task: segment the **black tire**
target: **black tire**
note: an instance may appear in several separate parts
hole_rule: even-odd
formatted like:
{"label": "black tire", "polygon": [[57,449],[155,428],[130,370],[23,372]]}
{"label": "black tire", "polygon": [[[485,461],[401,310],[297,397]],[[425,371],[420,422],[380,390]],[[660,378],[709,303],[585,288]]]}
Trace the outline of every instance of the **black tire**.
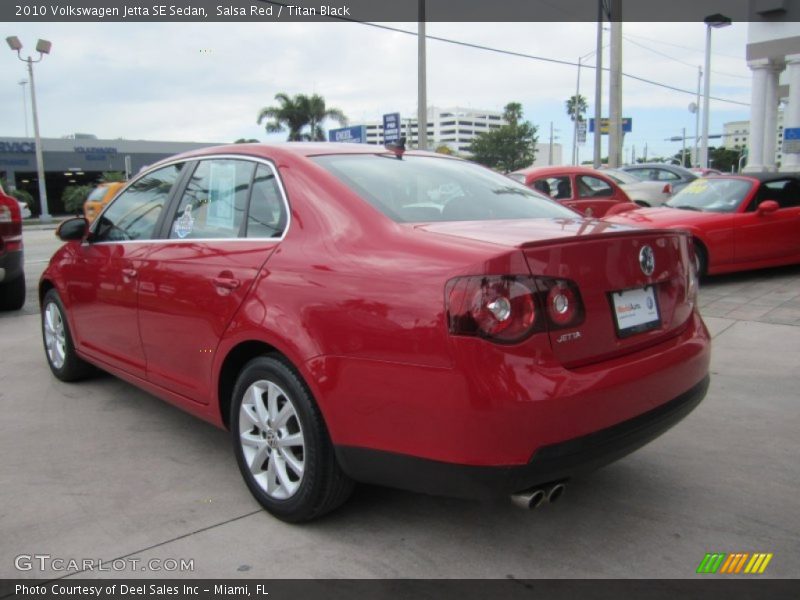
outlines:
{"label": "black tire", "polygon": [[64,307],[56,290],[52,289],[46,293],[42,302],[41,317],[42,335],[46,359],[53,374],[61,381],[70,382],[86,378],[94,371],[93,367],[78,356],[75,350]]}
{"label": "black tire", "polygon": [[0,284],[0,311],[6,311],[19,310],[24,305],[26,296],[26,283],[24,274],[20,274],[18,277],[10,281]]}
{"label": "black tire", "polygon": [[[235,456],[242,475],[253,496],[266,510],[283,521],[295,523],[312,520],[340,506],[352,494],[353,482],[340,469],[322,416],[309,390],[295,369],[282,356],[270,355],[255,358],[248,362],[237,379],[231,404],[230,424]],[[281,447],[281,440],[297,439],[298,433],[303,444],[291,444]],[[299,476],[293,467],[302,464],[302,472]],[[271,409],[268,399],[271,394],[274,403]],[[280,414],[291,415],[281,422]],[[246,420],[241,423],[243,413]],[[273,489],[268,492],[271,482]]]}
{"label": "black tire", "polygon": [[700,242],[694,241],[694,247],[695,263],[698,279],[705,277],[707,275],[708,261],[708,256],[706,250]]}

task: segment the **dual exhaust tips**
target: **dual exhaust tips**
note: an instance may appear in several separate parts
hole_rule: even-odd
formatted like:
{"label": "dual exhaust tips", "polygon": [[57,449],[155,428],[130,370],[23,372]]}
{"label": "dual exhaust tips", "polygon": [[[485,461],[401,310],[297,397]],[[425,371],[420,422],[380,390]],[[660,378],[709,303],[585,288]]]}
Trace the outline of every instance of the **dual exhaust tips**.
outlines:
{"label": "dual exhaust tips", "polygon": [[520,492],[515,493],[511,495],[511,501],[517,506],[523,509],[529,510],[537,508],[546,502],[553,503],[557,501],[563,494],[566,487],[564,483],[555,483],[533,488]]}

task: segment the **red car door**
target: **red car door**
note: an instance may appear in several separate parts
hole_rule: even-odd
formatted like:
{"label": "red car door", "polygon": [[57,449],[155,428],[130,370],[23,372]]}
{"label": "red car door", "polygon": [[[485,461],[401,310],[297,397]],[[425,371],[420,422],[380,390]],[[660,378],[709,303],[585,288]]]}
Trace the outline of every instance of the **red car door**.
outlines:
{"label": "red car door", "polygon": [[207,403],[211,396],[212,366],[215,350],[229,323],[252,287],[262,266],[279,244],[288,220],[288,209],[272,166],[250,160],[226,158],[209,158],[199,162],[185,188],[169,225],[168,238],[157,245],[147,257],[140,276],[139,322],[149,381],[196,402]]}
{"label": "red car door", "polygon": [[145,377],[145,359],[141,344],[136,313],[139,281],[138,277],[144,258],[152,248],[153,240],[172,189],[178,179],[182,165],[178,164],[160,169],[133,183],[112,203],[94,224],[88,240],[75,248],[70,265],[65,266],[66,301],[73,321],[76,343],[80,351],[101,363],[138,377]]}
{"label": "red car door", "polygon": [[575,199],[564,203],[588,217],[602,217],[612,206],[621,202],[629,202],[627,195],[613,182],[600,175],[576,175],[573,188]]}
{"label": "red car door", "polygon": [[[746,262],[762,260],[767,261],[793,255],[800,256],[800,181],[794,178],[788,178],[762,183],[753,199],[745,202],[747,209],[735,216],[735,250],[736,262]],[[767,200],[775,201],[779,208],[773,212],[758,211],[758,205]]]}

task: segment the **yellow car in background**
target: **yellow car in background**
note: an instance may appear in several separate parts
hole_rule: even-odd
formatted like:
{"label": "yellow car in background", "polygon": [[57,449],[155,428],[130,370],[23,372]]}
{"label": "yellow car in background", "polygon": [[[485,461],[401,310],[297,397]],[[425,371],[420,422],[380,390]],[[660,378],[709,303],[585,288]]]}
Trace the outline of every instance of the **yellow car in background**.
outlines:
{"label": "yellow car in background", "polygon": [[116,194],[125,184],[125,182],[100,183],[90,194],[84,204],[83,209],[84,215],[88,222],[91,223]]}

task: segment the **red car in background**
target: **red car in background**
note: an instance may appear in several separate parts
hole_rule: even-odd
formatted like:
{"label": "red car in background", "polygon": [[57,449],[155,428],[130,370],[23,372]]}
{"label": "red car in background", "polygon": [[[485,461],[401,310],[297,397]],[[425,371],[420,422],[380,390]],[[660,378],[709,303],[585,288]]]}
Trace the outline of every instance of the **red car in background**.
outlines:
{"label": "red car in background", "polygon": [[24,305],[26,292],[26,284],[24,274],[21,207],[17,199],[6,194],[0,186],[0,310],[18,310]]}
{"label": "red car in background", "polygon": [[509,495],[527,508],[558,497],[569,478],[612,461],[657,437],[691,411],[707,393],[710,339],[698,312],[690,239],[684,232],[640,229],[585,219],[500,174],[468,162],[439,155],[362,145],[301,143],[276,146],[238,144],[192,152],[155,164],[126,185],[89,227],[84,217],[64,221],[57,232],[66,243],[53,256],[39,284],[45,354],[54,376],[67,382],[86,376],[93,364],[229,431],[242,477],[258,502],[287,522],[309,520],[335,508],[349,496],[353,480],[451,496]]}
{"label": "red car in background", "polygon": [[587,167],[554,166],[550,167],[531,167],[513,172],[509,176],[544,194],[587,217],[601,217],[614,207],[613,212],[619,209],[617,205],[631,203],[631,200],[615,181],[599,171]]}
{"label": "red car in background", "polygon": [[659,228],[683,229],[692,233],[698,274],[714,274],[800,263],[800,173],[762,173],[760,174],[711,176],[695,180],[672,198],[661,208],[642,208],[609,217],[605,220],[618,224],[631,224]]}

